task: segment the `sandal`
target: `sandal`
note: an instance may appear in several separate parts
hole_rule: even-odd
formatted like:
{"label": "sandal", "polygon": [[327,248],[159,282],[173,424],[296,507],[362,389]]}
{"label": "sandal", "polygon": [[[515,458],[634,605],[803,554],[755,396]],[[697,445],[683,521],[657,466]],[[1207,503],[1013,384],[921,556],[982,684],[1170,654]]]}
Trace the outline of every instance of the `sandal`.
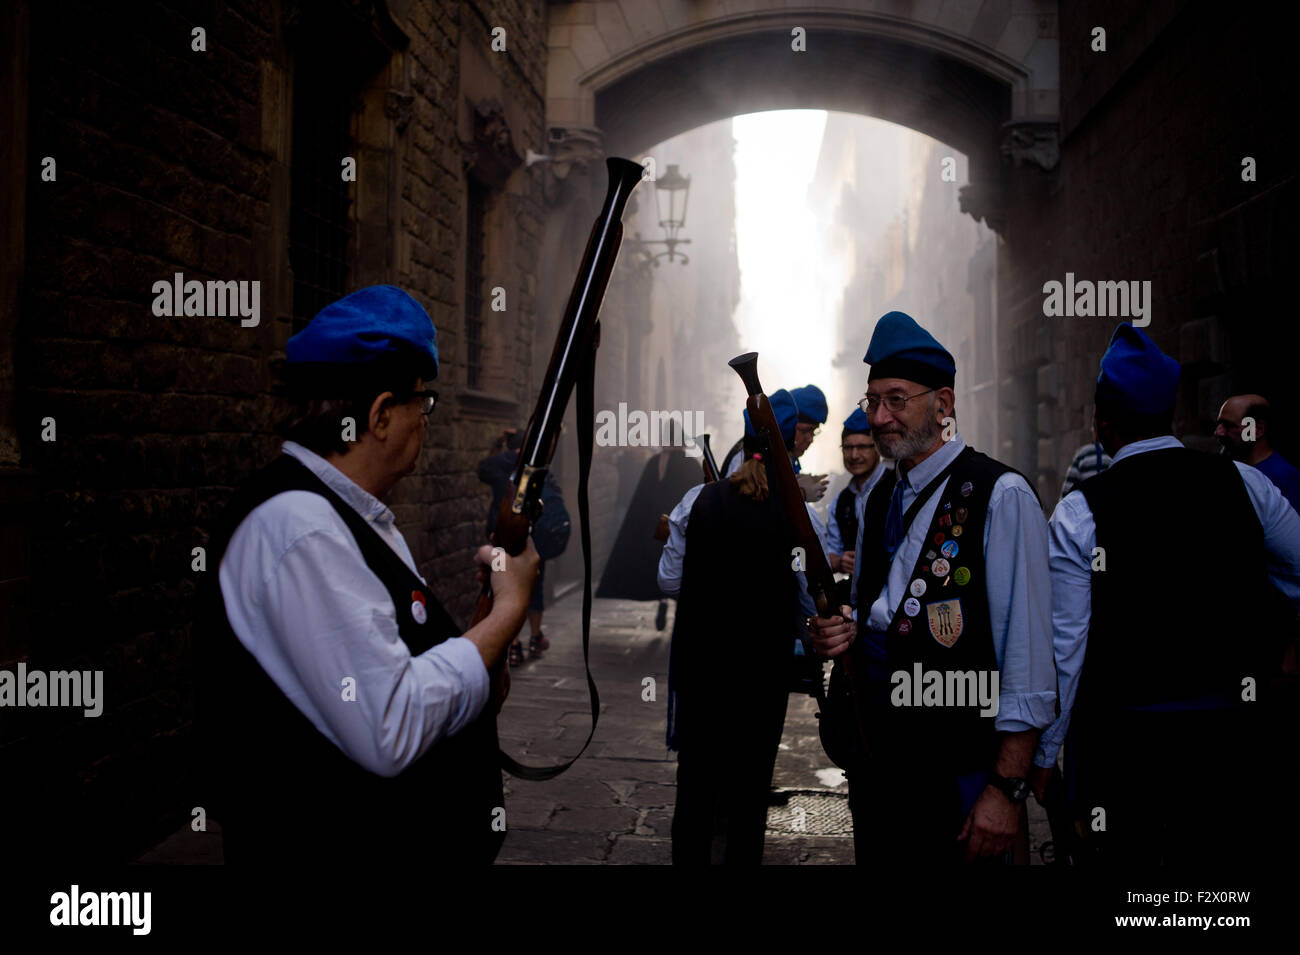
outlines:
{"label": "sandal", "polygon": [[545,650],[549,648],[550,643],[542,631],[530,637],[529,652],[530,658],[535,659],[540,658]]}
{"label": "sandal", "polygon": [[522,644],[517,640],[511,644],[508,653],[508,664],[513,667],[521,666],[524,662],[523,649]]}

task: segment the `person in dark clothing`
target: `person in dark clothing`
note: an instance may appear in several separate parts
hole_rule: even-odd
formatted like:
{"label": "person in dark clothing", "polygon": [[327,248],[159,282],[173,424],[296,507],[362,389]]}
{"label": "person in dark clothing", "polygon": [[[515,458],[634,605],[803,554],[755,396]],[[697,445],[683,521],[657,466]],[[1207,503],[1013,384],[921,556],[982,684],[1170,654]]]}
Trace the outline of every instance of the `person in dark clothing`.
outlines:
{"label": "person in dark clothing", "polygon": [[1113,463],[1060,501],[1049,522],[1055,656],[1060,690],[1060,716],[1041,734],[1030,782],[1041,793],[1064,745],[1066,793],[1076,818],[1084,823],[1083,861],[1120,868],[1178,864],[1229,866],[1270,858],[1287,858],[1294,827],[1259,824],[1284,817],[1281,804],[1295,789],[1285,781],[1292,762],[1283,756],[1292,738],[1276,734],[1286,710],[1270,693],[1300,598],[1300,518],[1267,476],[1250,466],[1188,449],[1171,433],[1181,365],[1132,324],[1120,324],[1101,360],[1095,393],[1095,430]]}
{"label": "person in dark clothing", "polygon": [[[500,507],[511,486],[511,476],[518,460],[518,452],[524,437],[521,429],[506,429],[498,438],[493,450],[505,448],[479,462],[477,471],[479,480],[489,485],[493,495],[488,514],[486,527],[489,540],[494,531]],[[537,576],[530,598],[527,615],[530,631],[528,654],[531,659],[539,659],[550,644],[543,631],[544,591],[544,560],[539,560]],[[516,639],[509,649],[508,661],[511,666],[520,666],[524,660],[524,649],[521,641]]]}
{"label": "person in dark clothing", "polygon": [[656,581],[657,569],[664,542],[654,536],[661,515],[668,514],[688,490],[702,481],[699,460],[689,458],[680,446],[666,447],[646,463],[604,569],[596,593],[596,597],[638,600],[660,600],[662,595]]}
{"label": "person in dark clothing", "polygon": [[[669,746],[679,752],[676,802],[672,826],[673,864],[757,864],[761,863],[771,780],[786,713],[790,660],[790,636],[804,612],[799,596],[801,577],[790,570],[792,532],[769,490],[766,438],[747,437],[744,464],[731,478],[702,486],[687,522],[680,594],[670,656]],[[794,415],[788,421],[793,439]]]}
{"label": "person in dark clothing", "polygon": [[1231,396],[1221,407],[1214,432],[1224,453],[1233,459],[1257,468],[1277,486],[1292,508],[1300,512],[1300,471],[1278,453],[1273,446],[1271,433],[1273,411],[1267,399],[1257,394]]}

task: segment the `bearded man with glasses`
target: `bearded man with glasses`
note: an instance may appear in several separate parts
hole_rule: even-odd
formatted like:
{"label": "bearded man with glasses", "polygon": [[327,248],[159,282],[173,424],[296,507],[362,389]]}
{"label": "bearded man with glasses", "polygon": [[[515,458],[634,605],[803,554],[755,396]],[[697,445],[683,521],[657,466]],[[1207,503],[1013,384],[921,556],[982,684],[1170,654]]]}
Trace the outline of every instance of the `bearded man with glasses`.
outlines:
{"label": "bearded man with glasses", "polygon": [[[868,753],[859,752],[848,772],[857,861],[929,865],[981,860],[1009,861],[1018,836],[1023,858],[1029,769],[1039,732],[1055,718],[1056,694],[1046,522],[1035,492],[1020,473],[968,447],[945,423],[955,419],[955,361],[937,340],[903,312],[889,312],[878,321],[864,361],[871,366],[862,406],[879,452],[898,465],[880,479],[864,505],[850,602],[831,620],[810,620],[816,652],[832,660],[852,652]],[[997,687],[995,708],[968,697],[916,700],[898,692],[900,674],[911,678],[917,669],[941,677],[940,688],[979,683]],[[833,688],[846,686],[842,664],[832,676]]]}

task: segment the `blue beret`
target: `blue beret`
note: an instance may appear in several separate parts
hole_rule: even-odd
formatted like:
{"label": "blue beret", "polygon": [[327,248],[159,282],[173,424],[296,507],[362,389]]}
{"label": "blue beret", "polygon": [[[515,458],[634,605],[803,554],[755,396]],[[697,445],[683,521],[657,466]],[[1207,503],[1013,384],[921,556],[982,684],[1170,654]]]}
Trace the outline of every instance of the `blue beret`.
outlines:
{"label": "blue beret", "polygon": [[417,360],[421,377],[428,381],[435,379],[438,372],[436,330],[430,317],[423,307],[405,291],[390,285],[377,285],[358,290],[323,308],[304,329],[288,340],[285,357],[290,365],[316,363],[361,365],[381,359],[406,354]]}
{"label": "blue beret", "polygon": [[1161,415],[1173,413],[1181,371],[1179,362],[1162,352],[1142,330],[1124,322],[1117,327],[1101,360],[1096,390],[1097,399],[1137,414],[1148,415]]}
{"label": "blue beret", "polygon": [[871,429],[868,416],[860,407],[854,410],[844,421],[843,430],[844,434],[855,433],[870,433]]}
{"label": "blue beret", "polygon": [[795,401],[798,411],[798,415],[821,424],[826,422],[828,415],[828,407],[824,393],[816,385],[811,384],[793,389],[790,392]]}
{"label": "blue beret", "polygon": [[931,388],[952,387],[955,382],[956,365],[952,355],[929,333],[907,314],[892,310],[877,321],[864,361],[870,365],[869,381],[878,378],[899,378],[913,381]]}
{"label": "blue beret", "polygon": [[[795,437],[797,420],[797,405],[792,395],[786,389],[781,389],[768,396],[773,413],[777,420],[783,439],[788,443],[792,443]],[[753,437],[755,433],[750,420],[747,408],[743,413],[746,436]]]}

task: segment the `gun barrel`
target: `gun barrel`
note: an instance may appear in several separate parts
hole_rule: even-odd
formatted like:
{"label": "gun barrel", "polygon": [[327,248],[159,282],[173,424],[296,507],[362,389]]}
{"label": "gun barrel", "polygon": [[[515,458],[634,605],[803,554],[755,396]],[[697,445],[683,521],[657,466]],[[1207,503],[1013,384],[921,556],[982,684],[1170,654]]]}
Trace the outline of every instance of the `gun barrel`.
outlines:
{"label": "gun barrel", "polygon": [[710,445],[710,435],[706,433],[699,437],[698,443],[702,450],[702,466],[706,483],[712,483],[722,478],[721,474]]}

